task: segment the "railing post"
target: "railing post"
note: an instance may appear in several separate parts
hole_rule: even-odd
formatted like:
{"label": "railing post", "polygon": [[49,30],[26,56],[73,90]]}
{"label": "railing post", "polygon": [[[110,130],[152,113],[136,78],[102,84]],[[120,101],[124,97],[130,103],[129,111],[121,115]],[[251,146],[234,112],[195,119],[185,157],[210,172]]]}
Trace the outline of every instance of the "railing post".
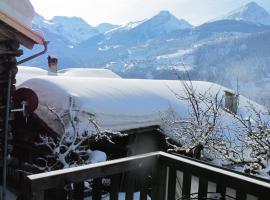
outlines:
{"label": "railing post", "polygon": [[97,178],[99,179],[95,179],[93,180],[93,184],[92,199],[95,200],[101,200],[102,194],[102,178]]}
{"label": "railing post", "polygon": [[224,183],[222,182],[220,183],[218,183],[217,186],[216,192],[220,194],[221,194],[222,197],[225,198],[226,192],[226,187]]}
{"label": "railing post", "polygon": [[[141,172],[140,177],[140,200],[147,200],[149,181],[148,176],[149,171],[148,168],[147,169],[143,169],[143,172]],[[144,171],[145,170],[147,171]]]}
{"label": "railing post", "polygon": [[167,168],[165,164],[163,163],[157,158],[156,162],[153,163],[152,181],[152,199],[157,200],[164,200],[166,191],[166,182]]}
{"label": "railing post", "polygon": [[134,191],[135,187],[135,178],[133,174],[131,173],[133,172],[128,172],[127,175],[127,182],[128,186],[125,188],[127,188],[126,191],[126,200],[133,200]]}
{"label": "railing post", "polygon": [[79,182],[81,183],[75,183],[74,186],[74,200],[83,200],[84,198],[84,182]]}
{"label": "railing post", "polygon": [[119,179],[120,177],[119,176],[121,175],[117,174],[112,176],[111,175],[110,191],[110,200],[118,200],[119,192],[119,186],[120,182]]}
{"label": "railing post", "polygon": [[199,183],[198,198],[201,199],[205,199],[207,197],[208,183],[207,179],[203,178],[204,177],[199,177]]}
{"label": "railing post", "polygon": [[170,167],[169,170],[168,188],[168,196],[167,200],[175,200],[176,184],[176,169],[174,167]]}
{"label": "railing post", "polygon": [[186,171],[184,171],[183,174],[183,187],[182,196],[186,198],[190,198],[191,184],[191,174]]}

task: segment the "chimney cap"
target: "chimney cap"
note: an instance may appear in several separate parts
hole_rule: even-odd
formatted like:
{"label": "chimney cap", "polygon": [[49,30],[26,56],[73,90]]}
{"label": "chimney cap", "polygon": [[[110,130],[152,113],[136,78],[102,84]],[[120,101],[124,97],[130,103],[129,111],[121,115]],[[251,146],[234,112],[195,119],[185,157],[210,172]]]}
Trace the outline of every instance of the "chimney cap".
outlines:
{"label": "chimney cap", "polygon": [[47,59],[58,59],[58,57],[54,55],[48,55]]}

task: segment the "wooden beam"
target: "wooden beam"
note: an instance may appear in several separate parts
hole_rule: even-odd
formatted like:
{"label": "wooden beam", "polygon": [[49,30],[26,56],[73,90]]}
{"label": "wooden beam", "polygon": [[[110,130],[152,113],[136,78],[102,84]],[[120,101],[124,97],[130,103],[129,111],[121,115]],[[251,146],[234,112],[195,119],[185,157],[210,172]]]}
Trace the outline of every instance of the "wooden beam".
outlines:
{"label": "wooden beam", "polygon": [[72,168],[65,169],[44,173],[33,175],[28,176],[29,181],[30,179],[32,191],[43,190],[58,187],[56,188],[63,187],[66,183],[81,182],[88,179],[94,178],[98,178],[108,176],[138,169],[144,169],[144,166],[148,166],[149,160],[156,158],[159,154],[159,152],[154,152],[156,153],[151,153],[140,155],[109,161],[88,165]]}
{"label": "wooden beam", "polygon": [[[7,25],[26,38],[31,41],[32,41],[33,44],[39,44],[43,45],[45,40],[44,39],[42,35],[34,31],[28,27],[22,24],[15,19],[11,17],[4,13],[5,12],[0,11],[0,21],[4,22]],[[27,44],[26,46],[28,46]]]}

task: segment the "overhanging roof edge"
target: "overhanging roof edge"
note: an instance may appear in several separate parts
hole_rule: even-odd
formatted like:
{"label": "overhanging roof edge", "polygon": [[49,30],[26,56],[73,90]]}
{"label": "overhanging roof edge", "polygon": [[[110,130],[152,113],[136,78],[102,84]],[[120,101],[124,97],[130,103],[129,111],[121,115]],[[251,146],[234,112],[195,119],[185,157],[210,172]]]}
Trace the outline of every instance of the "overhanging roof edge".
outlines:
{"label": "overhanging roof edge", "polygon": [[[13,29],[21,34],[33,43],[32,45],[37,44],[43,45],[45,42],[45,41],[44,37],[40,34],[34,31],[30,28],[17,21],[17,20],[9,16],[0,8],[0,20],[9,26]],[[29,48],[31,45],[22,43],[24,45]]]}

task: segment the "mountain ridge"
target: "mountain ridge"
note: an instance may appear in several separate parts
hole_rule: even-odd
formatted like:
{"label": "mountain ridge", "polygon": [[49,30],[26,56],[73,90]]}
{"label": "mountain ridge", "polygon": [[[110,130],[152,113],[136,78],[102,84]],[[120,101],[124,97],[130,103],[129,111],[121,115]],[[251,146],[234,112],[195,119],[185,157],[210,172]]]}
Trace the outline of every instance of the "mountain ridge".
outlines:
{"label": "mountain ridge", "polygon": [[[199,26],[193,26],[188,23],[183,25],[181,19],[177,18],[168,11],[161,11],[149,19],[131,23],[111,29],[107,23],[109,30],[99,32],[95,26],[96,34],[79,42],[71,42],[68,37],[64,37],[59,33],[49,29],[54,21],[46,20],[43,18],[36,19],[36,23],[40,23],[39,28],[43,26],[42,30],[51,42],[49,48],[48,54],[33,61],[28,63],[28,65],[37,66],[47,66],[46,55],[51,54],[59,56],[59,69],[70,67],[94,67],[110,69],[124,77],[131,78],[174,79],[180,78],[174,74],[179,73],[180,77],[185,77],[185,73],[188,72],[193,80],[204,80],[211,81],[223,84],[228,87],[234,87],[237,77],[233,76],[234,72],[243,75],[243,79],[239,79],[239,86],[243,88],[248,84],[254,87],[254,93],[250,94],[248,90],[243,89],[243,93],[260,102],[264,99],[270,98],[270,91],[266,88],[270,86],[270,69],[266,68],[270,65],[270,60],[266,53],[270,51],[270,44],[268,36],[270,35],[270,26],[262,24],[257,21],[243,20],[234,16],[232,19],[225,19],[221,18],[203,24]],[[238,9],[231,12],[226,16],[231,16],[232,13],[238,13],[242,10],[242,14],[247,11],[253,15],[253,10],[259,10],[259,13],[263,13],[261,7],[253,3],[250,3]],[[253,75],[254,74],[263,81],[256,80]],[[238,66],[240,70],[236,71]]]}
{"label": "mountain ridge", "polygon": [[268,11],[253,1],[252,1],[247,4],[243,6],[232,11],[226,15],[218,19],[223,19],[240,20],[247,21],[259,24],[268,25],[270,25],[270,15]]}

